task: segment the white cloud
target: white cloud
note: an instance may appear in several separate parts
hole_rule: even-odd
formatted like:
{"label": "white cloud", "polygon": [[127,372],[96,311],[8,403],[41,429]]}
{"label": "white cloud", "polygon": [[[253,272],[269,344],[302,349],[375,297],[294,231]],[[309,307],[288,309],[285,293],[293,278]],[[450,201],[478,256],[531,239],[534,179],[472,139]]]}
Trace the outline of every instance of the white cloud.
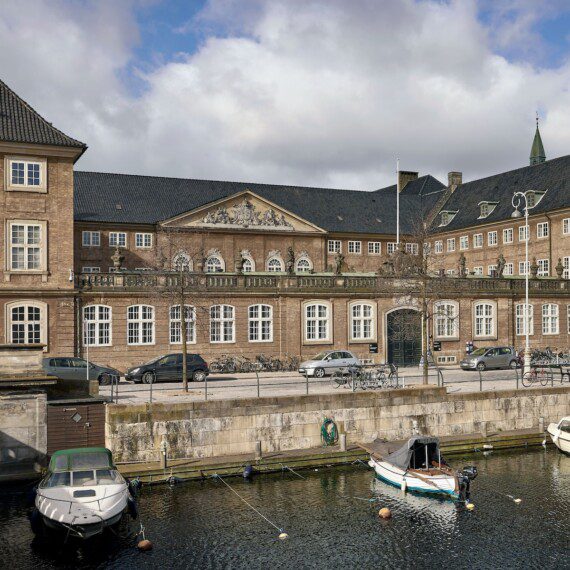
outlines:
{"label": "white cloud", "polygon": [[[157,66],[142,76],[146,89],[136,97],[124,86],[138,39],[134,3],[97,2],[84,4],[37,1],[31,14],[22,14],[17,2],[8,2],[0,15],[0,68],[4,70],[3,79],[58,127],[90,145],[78,168],[189,177],[364,188],[376,188],[392,182],[396,156],[400,157],[402,168],[430,172],[444,180],[447,170],[463,170],[469,178],[527,164],[533,133],[533,112],[538,107],[546,116],[541,128],[547,153],[551,157],[570,152],[570,124],[569,65],[553,70],[542,70],[525,63],[512,63],[493,52],[495,28],[484,28],[477,18],[477,4],[467,1],[455,2],[344,0],[212,0],[193,24],[225,30],[216,37],[212,35],[197,52]],[[189,26],[181,21],[179,30]]]}

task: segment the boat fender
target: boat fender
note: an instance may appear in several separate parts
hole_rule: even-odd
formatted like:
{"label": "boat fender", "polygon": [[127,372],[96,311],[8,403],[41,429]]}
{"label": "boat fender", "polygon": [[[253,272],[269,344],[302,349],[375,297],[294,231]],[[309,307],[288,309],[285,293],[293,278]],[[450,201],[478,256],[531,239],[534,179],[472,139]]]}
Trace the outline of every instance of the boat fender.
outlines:
{"label": "boat fender", "polygon": [[136,502],[134,499],[130,497],[127,502],[128,510],[129,514],[133,520],[136,520],[138,516],[138,507]]}
{"label": "boat fender", "polygon": [[407,492],[407,483],[405,479],[402,482],[401,486],[401,490],[405,493]]}
{"label": "boat fender", "polygon": [[245,466],[242,474],[244,479],[248,479],[253,475],[254,471],[254,470],[251,464],[246,464]]}
{"label": "boat fender", "polygon": [[278,537],[281,541],[287,540],[289,537],[290,536],[286,533],[285,532],[281,532]]}
{"label": "boat fender", "polygon": [[386,520],[391,518],[392,516],[392,514],[389,508],[385,507],[384,507],[380,509],[378,514],[380,518],[381,518]]}
{"label": "boat fender", "polygon": [[138,550],[141,551],[148,551],[152,550],[153,546],[152,542],[151,541],[147,539],[142,539],[144,540],[139,541],[137,545]]}
{"label": "boat fender", "polygon": [[471,511],[472,510],[476,507],[475,506],[473,503],[468,502],[467,504],[466,502],[466,509]]}
{"label": "boat fender", "polygon": [[130,493],[132,497],[137,497],[142,486],[142,483],[139,478],[135,478],[131,480],[130,480],[128,484],[129,493]]}

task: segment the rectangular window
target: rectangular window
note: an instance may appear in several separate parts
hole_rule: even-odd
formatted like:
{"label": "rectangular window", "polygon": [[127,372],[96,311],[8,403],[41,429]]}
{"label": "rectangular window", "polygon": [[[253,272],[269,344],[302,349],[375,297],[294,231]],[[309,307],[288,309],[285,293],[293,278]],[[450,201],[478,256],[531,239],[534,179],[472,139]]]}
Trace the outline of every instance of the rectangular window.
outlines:
{"label": "rectangular window", "polygon": [[135,233],[135,247],[140,249],[141,248],[147,249],[152,247],[152,237],[153,237],[151,233]]}
{"label": "rectangular window", "polygon": [[260,305],[253,305],[248,308],[248,322],[249,342],[268,342],[272,341],[272,330],[273,326],[272,319],[272,307],[269,305],[262,304]]}
{"label": "rectangular window", "polygon": [[537,223],[537,238],[544,238],[548,237],[549,233],[549,226],[548,222],[539,222],[541,223]]}
{"label": "rectangular window", "polygon": [[525,276],[530,273],[530,262],[519,261],[519,275],[524,276]]}
{"label": "rectangular window", "polygon": [[565,256],[563,259],[563,273],[562,277],[565,279],[570,279],[570,256]]}
{"label": "rectangular window", "polygon": [[437,254],[443,253],[443,241],[439,240],[434,242],[434,252]]}
{"label": "rectangular window", "polygon": [[438,302],[435,306],[435,330],[437,338],[452,338],[457,337],[459,333],[458,308],[455,303],[447,302]]}
{"label": "rectangular window", "polygon": [[[182,344],[182,327],[180,305],[170,306],[170,344]],[[195,326],[195,308],[189,305],[185,305],[186,339],[187,343],[196,343]]]}
{"label": "rectangular window", "polygon": [[519,242],[523,242],[528,240],[529,236],[529,226],[521,226],[518,228],[519,232]]}
{"label": "rectangular window", "polygon": [[[525,319],[525,304],[516,304],[516,335],[521,336],[526,334]],[[534,327],[533,320],[533,305],[528,305],[528,323],[529,335],[533,334]]]}
{"label": "rectangular window", "polygon": [[473,247],[476,248],[482,248],[483,246],[483,235],[484,234],[480,233],[479,234],[475,234],[473,237]]}
{"label": "rectangular window", "polygon": [[348,244],[348,253],[353,254],[361,254],[361,241],[349,241]]}
{"label": "rectangular window", "polygon": [[563,235],[570,235],[570,218],[566,218],[562,220],[564,221],[563,222],[562,226],[563,230]]}
{"label": "rectangular window", "polygon": [[25,159],[8,159],[6,163],[8,172],[7,181],[7,190],[22,190],[40,192],[46,192],[45,175],[45,171],[46,161],[42,159],[35,160]]}
{"label": "rectangular window", "polygon": [[467,250],[469,247],[469,236],[461,236],[460,239],[460,250]]}
{"label": "rectangular window", "polygon": [[503,275],[507,276],[511,276],[514,275],[514,264],[511,262],[505,264]]}
{"label": "rectangular window", "polygon": [[45,336],[41,304],[43,307],[44,304],[30,302],[29,304],[25,304],[12,306],[8,313],[9,317],[8,328],[10,335],[9,342],[16,344],[37,344],[44,342]]}
{"label": "rectangular window", "polygon": [[100,247],[100,231],[82,231],[82,246],[87,247]]}
{"label": "rectangular window", "polygon": [[100,267],[94,266],[83,266],[81,270],[82,273],[100,273]]}
{"label": "rectangular window", "polygon": [[84,307],[83,311],[84,315],[84,327],[83,334],[84,346],[111,346],[111,308],[104,305],[91,305]]}
{"label": "rectangular window", "polygon": [[387,254],[391,255],[392,254],[396,252],[398,244],[393,242],[388,242],[386,248],[387,246]]}
{"label": "rectangular window", "polygon": [[231,343],[235,342],[235,330],[234,307],[229,305],[216,305],[211,307],[210,312],[210,341],[213,343]]}
{"label": "rectangular window", "polygon": [[489,277],[493,277],[496,276],[497,266],[498,265],[488,265],[488,269],[487,274]]}
{"label": "rectangular window", "polygon": [[473,268],[473,274],[477,276],[482,276],[483,274],[483,268],[482,266],[478,266]]}
{"label": "rectangular window", "polygon": [[489,232],[488,233],[488,244],[489,246],[493,246],[497,245],[498,241],[498,235],[497,231],[491,231]]}
{"label": "rectangular window", "polygon": [[154,344],[154,307],[146,305],[137,305],[128,307],[127,312],[127,340],[129,345],[141,345]]}
{"label": "rectangular window", "polygon": [[310,341],[322,341],[329,340],[329,309],[328,305],[320,304],[310,304],[305,307],[305,340]]}
{"label": "rectangular window", "polygon": [[503,242],[504,244],[508,244],[513,243],[513,228],[508,228],[503,230]]}
{"label": "rectangular window", "polygon": [[540,276],[549,276],[550,274],[549,259],[541,259],[537,261],[538,269],[537,275]]}
{"label": "rectangular window", "polygon": [[557,304],[542,304],[542,333],[550,335],[559,334],[559,312]]}
{"label": "rectangular window", "polygon": [[342,250],[341,245],[341,241],[339,240],[328,240],[328,253],[340,253]]}
{"label": "rectangular window", "polygon": [[456,248],[456,242],[455,238],[448,238],[446,243],[447,245],[447,252],[454,252]]}
{"label": "rectangular window", "polygon": [[374,320],[374,309],[372,305],[365,303],[358,303],[352,305],[350,309],[350,321],[351,340],[355,341],[364,340],[370,340],[375,337],[374,333],[375,329]]}
{"label": "rectangular window", "polygon": [[9,227],[9,238],[10,242],[9,257],[9,266],[11,270],[18,271],[36,271],[44,269],[44,252],[43,248],[45,239],[44,234],[44,223],[22,222],[10,222]]}
{"label": "rectangular window", "polygon": [[381,242],[368,242],[368,253],[372,255],[380,255],[381,253]]}
{"label": "rectangular window", "polygon": [[494,306],[490,303],[478,303],[475,307],[475,337],[489,337],[494,336],[495,328]]}
{"label": "rectangular window", "polygon": [[109,232],[109,247],[119,247],[126,248],[126,238],[127,234],[124,232]]}
{"label": "rectangular window", "polygon": [[418,255],[419,247],[420,246],[416,243],[406,243],[405,245],[405,249],[406,253],[413,255]]}

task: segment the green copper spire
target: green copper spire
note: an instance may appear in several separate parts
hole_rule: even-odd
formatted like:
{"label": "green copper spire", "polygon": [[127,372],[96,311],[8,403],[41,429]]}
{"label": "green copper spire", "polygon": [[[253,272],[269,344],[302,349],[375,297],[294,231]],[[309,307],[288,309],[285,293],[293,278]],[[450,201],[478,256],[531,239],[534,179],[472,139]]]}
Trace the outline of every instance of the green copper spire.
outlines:
{"label": "green copper spire", "polygon": [[536,121],[536,130],[531,150],[530,159],[530,166],[542,163],[546,161],[546,157],[539,129],[539,118],[537,112]]}

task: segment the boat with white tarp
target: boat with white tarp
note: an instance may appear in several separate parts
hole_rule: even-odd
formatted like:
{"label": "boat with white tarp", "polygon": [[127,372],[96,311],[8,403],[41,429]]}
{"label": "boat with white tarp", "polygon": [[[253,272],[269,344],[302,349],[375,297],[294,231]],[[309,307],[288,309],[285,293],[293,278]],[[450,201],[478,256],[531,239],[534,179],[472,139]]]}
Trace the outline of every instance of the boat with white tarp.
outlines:
{"label": "boat with white tarp", "polygon": [[570,454],[570,416],[562,418],[558,423],[550,423],[547,430],[555,446],[564,453]]}

